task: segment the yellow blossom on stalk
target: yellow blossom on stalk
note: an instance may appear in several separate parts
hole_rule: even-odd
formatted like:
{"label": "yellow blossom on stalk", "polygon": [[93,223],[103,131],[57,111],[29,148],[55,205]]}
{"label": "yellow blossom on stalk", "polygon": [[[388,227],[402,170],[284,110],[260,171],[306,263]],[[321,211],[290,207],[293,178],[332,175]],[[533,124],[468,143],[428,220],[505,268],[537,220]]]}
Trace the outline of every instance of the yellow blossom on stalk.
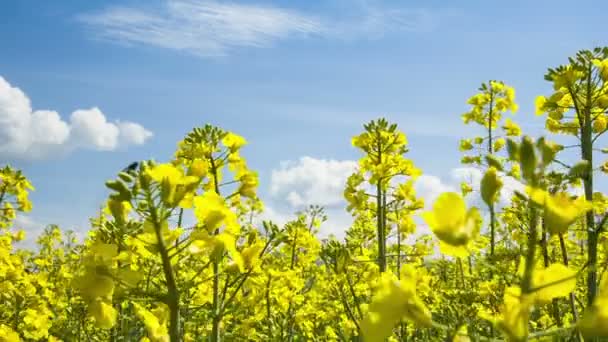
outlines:
{"label": "yellow blossom on stalk", "polygon": [[255,267],[257,264],[259,259],[259,255],[263,248],[263,244],[261,241],[249,246],[244,248],[240,253],[245,267],[248,269]]}
{"label": "yellow blossom on stalk", "polygon": [[[211,235],[205,231],[192,233],[191,238],[192,242],[189,247],[190,253],[195,254],[203,252],[208,252],[213,255],[221,255],[226,251],[240,272],[244,272],[245,266],[245,262],[242,254],[237,251],[236,246],[236,239],[232,234],[224,232],[217,235]],[[247,256],[251,258],[247,262],[253,262],[252,256]]]}
{"label": "yellow blossom on stalk", "polygon": [[166,164],[160,164],[147,169],[146,171],[147,175],[155,181],[159,183],[166,179],[172,183],[176,183],[183,177],[183,173],[179,169],[173,165],[168,163]]}
{"label": "yellow blossom on stalk", "polygon": [[467,327],[462,325],[454,335],[451,341],[452,342],[471,342],[471,340],[469,336],[468,337]]}
{"label": "yellow blossom on stalk", "polygon": [[15,242],[16,241],[20,241],[24,240],[26,235],[25,231],[21,229],[22,230],[19,230],[15,233],[13,238]]}
{"label": "yellow blossom on stalk", "polygon": [[95,300],[89,305],[88,310],[89,315],[95,319],[96,325],[100,328],[105,329],[109,329],[113,327],[116,323],[118,313],[112,306],[111,302],[107,302],[104,300],[99,299]]}
{"label": "yellow blossom on stalk", "polygon": [[[175,166],[172,164],[168,163],[166,164],[159,164],[146,169],[146,174],[153,180],[160,184],[162,197],[166,204],[172,206],[180,204],[186,195],[192,193],[200,180],[200,178],[192,175],[185,175],[182,169]],[[189,198],[187,198],[185,203],[183,203],[186,208],[189,204]]]}
{"label": "yellow blossom on stalk", "polygon": [[606,83],[608,80],[608,59],[598,60],[600,59],[595,59],[591,62],[599,69],[600,76]]}
{"label": "yellow blossom on stalk", "polygon": [[498,197],[503,186],[503,180],[498,176],[496,168],[490,167],[486,172],[481,180],[481,184],[480,188],[481,192],[481,196],[483,200],[488,206],[492,206],[496,201]]}
{"label": "yellow blossom on stalk", "polygon": [[588,211],[592,209],[592,204],[584,199],[582,196],[573,200],[569,194],[562,192],[552,195],[541,189],[531,187],[527,187],[526,190],[531,201],[544,209],[543,213],[545,222],[550,233],[555,234],[561,234],[566,232],[569,226],[573,224],[576,220]]}
{"label": "yellow blossom on stalk", "polygon": [[454,257],[463,258],[468,256],[472,253],[469,249],[468,245],[452,245],[440,240],[439,243],[439,250],[442,254]]}
{"label": "yellow blossom on stalk", "polygon": [[460,194],[452,192],[441,193],[435,202],[431,211],[424,212],[422,216],[433,232],[439,239],[447,244],[455,247],[464,246],[476,237],[480,229],[481,217],[476,207],[472,207],[467,211],[465,202]]}
{"label": "yellow blossom on stalk", "polygon": [[519,342],[526,341],[528,334],[528,325],[530,313],[532,307],[533,301],[531,297],[522,294],[520,287],[508,287],[505,291],[501,314],[498,320],[498,327],[508,336],[510,341]]}
{"label": "yellow blossom on stalk", "polygon": [[536,301],[540,304],[545,304],[550,303],[553,298],[568,296],[576,288],[576,272],[570,269],[566,266],[562,264],[553,264],[546,268],[534,270],[532,280],[532,289],[534,293]]}
{"label": "yellow blossom on stalk", "polygon": [[504,123],[503,128],[505,131],[507,136],[520,136],[522,133],[521,128],[514,122],[509,118],[507,118]]}
{"label": "yellow blossom on stalk", "polygon": [[203,195],[194,197],[193,203],[195,208],[194,213],[199,223],[204,226],[207,231],[211,232],[220,227],[224,222],[233,223],[236,219],[235,214],[226,206],[223,197],[212,191],[206,191]]}
{"label": "yellow blossom on stalk", "polygon": [[0,325],[0,342],[20,342],[21,340],[18,333],[17,333],[9,327],[7,325],[1,324]]}
{"label": "yellow blossom on stalk", "polygon": [[361,328],[365,342],[381,342],[391,335],[393,327],[403,318],[407,319],[418,325],[425,327],[429,327],[432,321],[430,312],[420,298],[416,295],[416,288],[415,279],[405,279],[399,282],[392,273],[382,273],[379,283],[369,307],[367,314],[361,324]]}
{"label": "yellow blossom on stalk", "polygon": [[599,114],[595,119],[593,123],[593,129],[594,133],[600,133],[606,130],[608,118],[607,118],[606,114]]}
{"label": "yellow blossom on stalk", "polygon": [[108,212],[112,215],[117,222],[122,222],[126,221],[129,214],[132,208],[130,203],[127,201],[121,201],[113,198],[109,198],[107,202],[106,208]]}
{"label": "yellow blossom on stalk", "polygon": [[247,170],[241,174],[238,178],[239,178],[240,184],[238,189],[238,193],[242,196],[252,198],[256,198],[256,189],[258,185],[258,177],[256,173]]}
{"label": "yellow blossom on stalk", "polygon": [[190,166],[190,170],[193,176],[197,177],[202,178],[206,176],[208,172],[210,167],[209,162],[205,159],[200,159],[198,158],[193,160]]}
{"label": "yellow blossom on stalk", "polygon": [[416,197],[414,188],[414,184],[413,180],[409,180],[409,181],[399,184],[394,195],[396,200],[402,200],[400,201],[406,200],[415,201]]}
{"label": "yellow blossom on stalk", "polygon": [[505,145],[506,144],[506,140],[503,138],[499,138],[494,141],[494,145],[493,148],[494,152],[500,151]]}
{"label": "yellow blossom on stalk", "polygon": [[461,193],[464,198],[466,196],[473,191],[473,189],[470,184],[469,184],[465,182],[461,182],[460,185]]}
{"label": "yellow blossom on stalk", "polygon": [[222,143],[232,152],[234,152],[239,149],[247,143],[247,141],[242,137],[233,133],[228,132],[222,140]]}
{"label": "yellow blossom on stalk", "polygon": [[51,314],[46,307],[40,307],[35,309],[26,309],[24,319],[23,317],[23,322],[20,326],[20,330],[26,338],[37,340],[48,338],[49,334],[48,330],[49,330],[51,326],[51,322],[50,318]]}
{"label": "yellow blossom on stalk", "polygon": [[538,115],[542,115],[546,112],[545,111],[544,107],[547,101],[546,97],[541,95],[542,96],[538,96],[535,101],[535,114]]}
{"label": "yellow blossom on stalk", "polygon": [[147,331],[149,340],[153,342],[169,342],[169,337],[167,327],[167,322],[168,318],[166,314],[167,310],[166,305],[162,304],[155,310],[152,312],[148,310],[144,307],[134,302],[132,302],[136,315],[142,320]]}
{"label": "yellow blossom on stalk", "polygon": [[459,150],[462,151],[468,151],[472,149],[473,149],[473,145],[471,141],[471,139],[463,139],[461,140],[460,141],[460,145]]}

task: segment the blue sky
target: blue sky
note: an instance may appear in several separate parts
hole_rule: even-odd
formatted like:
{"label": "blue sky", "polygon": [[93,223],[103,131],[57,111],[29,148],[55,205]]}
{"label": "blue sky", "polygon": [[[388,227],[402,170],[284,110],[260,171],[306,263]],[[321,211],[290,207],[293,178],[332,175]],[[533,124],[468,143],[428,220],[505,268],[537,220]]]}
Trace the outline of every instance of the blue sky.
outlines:
{"label": "blue sky", "polygon": [[[311,167],[335,167],[329,173],[336,177],[307,181],[329,183],[318,190],[333,192],[327,196],[340,196],[333,184],[344,172],[343,164],[306,164],[302,157],[346,163],[359,157],[349,141],[369,119],[384,116],[397,123],[410,139],[411,159],[438,182],[449,182],[459,161],[458,138],[473,133],[461,124],[460,114],[467,110],[466,100],[485,79],[500,79],[515,87],[520,110],[516,117],[527,133],[538,133],[544,124],[532,114],[534,97],[550,92],[550,85],[542,79],[547,67],[559,65],[578,50],[608,44],[605,21],[608,5],[605,1],[532,1],[387,1],[372,0],[274,1],[241,1],[227,2],[178,0],[130,1],[65,1],[9,0],[0,3],[0,75],[11,87],[20,89],[31,102],[32,110],[54,110],[67,125],[73,112],[97,107],[119,138],[112,143],[91,138],[94,132],[81,125],[82,137],[65,139],[66,149],[35,147],[39,154],[34,158],[31,149],[22,153],[2,151],[4,160],[23,169],[38,189],[31,195],[35,206],[28,223],[58,223],[67,228],[86,229],[87,219],[95,213],[107,195],[103,182],[134,160],[170,158],[178,140],[194,126],[212,123],[245,136],[250,143],[244,153],[261,177],[260,193],[278,216],[293,211],[285,194],[308,187],[289,177],[289,171]],[[117,122],[133,122],[138,128],[125,132]]]}

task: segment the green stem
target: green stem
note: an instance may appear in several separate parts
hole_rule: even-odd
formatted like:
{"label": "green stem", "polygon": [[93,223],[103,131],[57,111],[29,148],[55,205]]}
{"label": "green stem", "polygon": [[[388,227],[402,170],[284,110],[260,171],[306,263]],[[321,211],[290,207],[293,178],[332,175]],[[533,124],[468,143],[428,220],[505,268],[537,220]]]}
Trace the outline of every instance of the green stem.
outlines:
{"label": "green stem", "polygon": [[[212,320],[211,342],[221,342],[220,327],[221,319],[221,308],[219,282],[221,255],[215,255],[213,258],[212,268],[213,266],[213,285]],[[217,170],[214,159],[212,157],[210,160],[212,174],[214,181],[214,189],[217,195],[220,195],[218,180]],[[215,229],[214,235],[219,235],[219,229]]]}
{"label": "green stem", "polygon": [[[493,94],[493,90],[490,90],[490,101],[489,105],[488,122],[488,154],[491,155],[493,154],[493,137],[492,130],[493,112],[494,98]],[[494,206],[493,202],[490,206],[490,255],[492,259],[494,257],[495,249],[495,213]],[[491,84],[490,82],[490,89],[492,89]]]}
{"label": "green stem", "polygon": [[150,205],[151,218],[157,240],[157,247],[161,256],[164,274],[167,285],[167,302],[170,312],[169,335],[171,342],[179,342],[181,337],[180,333],[179,314],[179,294],[173,268],[172,267],[167,249],[162,232],[162,225],[161,219],[158,214],[158,208],[156,208],[152,200],[149,190],[147,193],[148,201]]}
{"label": "green stem", "polygon": [[[568,252],[566,247],[564,238],[562,234],[559,234],[560,249],[561,249],[563,265],[568,266],[569,262]],[[574,320],[574,322],[578,322],[579,318],[578,311],[577,311],[575,294],[572,291],[569,295],[569,301]],[[577,333],[577,341],[584,341],[580,333]]]}
{"label": "green stem", "polygon": [[537,229],[538,218],[537,211],[530,202],[529,208],[530,212],[529,227],[527,249],[525,264],[524,276],[521,283],[521,290],[523,295],[528,294],[532,292],[532,278],[535,261],[536,245],[538,240],[537,237],[538,234]]}

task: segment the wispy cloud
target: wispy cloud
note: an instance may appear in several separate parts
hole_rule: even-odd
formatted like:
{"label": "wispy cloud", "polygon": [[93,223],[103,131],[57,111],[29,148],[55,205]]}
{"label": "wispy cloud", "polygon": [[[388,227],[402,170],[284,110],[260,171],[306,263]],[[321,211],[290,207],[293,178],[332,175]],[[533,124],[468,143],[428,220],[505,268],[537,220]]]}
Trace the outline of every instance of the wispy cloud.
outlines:
{"label": "wispy cloud", "polygon": [[327,20],[324,32],[326,36],[350,40],[365,38],[366,39],[378,39],[391,32],[408,32],[413,33],[430,32],[437,28],[439,24],[439,13],[423,8],[386,8],[373,5],[366,1],[362,1],[351,7],[352,14],[343,20]]}
{"label": "wispy cloud", "polygon": [[376,38],[392,30],[407,31],[430,31],[437,25],[436,17],[424,9],[388,9],[371,6],[364,2],[350,8],[349,15],[338,17],[319,16],[267,5],[258,5],[217,2],[210,0],[163,0],[161,7],[110,7],[98,12],[81,15],[77,18],[89,27],[95,37],[112,42],[130,45],[146,45],[186,52],[201,57],[213,57],[226,55],[236,47],[267,47],[277,41],[289,38],[314,36],[352,40],[361,37]]}
{"label": "wispy cloud", "polygon": [[273,7],[236,4],[210,1],[167,0],[160,9],[116,7],[107,9],[99,13],[81,16],[81,20],[96,30],[99,37],[123,42],[129,44],[142,44],[182,51],[205,57],[226,55],[230,49],[240,46],[261,47],[270,45],[274,41],[293,36],[319,33],[322,29],[322,24],[318,19],[291,11]]}

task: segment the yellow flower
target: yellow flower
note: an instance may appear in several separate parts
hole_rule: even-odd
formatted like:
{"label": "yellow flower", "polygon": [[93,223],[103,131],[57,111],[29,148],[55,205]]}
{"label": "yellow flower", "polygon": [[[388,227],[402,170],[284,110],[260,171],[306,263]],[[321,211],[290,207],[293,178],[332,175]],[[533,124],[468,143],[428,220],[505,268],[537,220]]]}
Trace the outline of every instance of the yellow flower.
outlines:
{"label": "yellow flower", "polygon": [[496,152],[501,150],[504,146],[506,142],[504,138],[497,138],[494,143],[493,150]]}
{"label": "yellow flower", "polygon": [[544,219],[548,229],[551,234],[558,234],[565,233],[570,225],[572,225],[577,219],[588,211],[592,209],[592,204],[587,201],[581,196],[573,200],[569,194],[562,192],[552,195],[543,190],[537,188],[527,187],[527,192],[531,201],[544,209]]}
{"label": "yellow flower", "polygon": [[118,314],[111,304],[109,304],[104,301],[98,299],[94,301],[90,304],[88,309],[89,315],[93,317],[98,327],[104,329],[109,329],[113,327],[116,323],[117,315]]}
{"label": "yellow flower", "polygon": [[178,168],[171,164],[160,164],[146,170],[147,175],[155,181],[161,184],[161,191],[162,197],[166,204],[173,206],[178,205],[184,198],[188,194],[194,191],[200,178],[192,175],[188,176],[184,175],[183,170]]}
{"label": "yellow flower", "polygon": [[9,327],[3,324],[0,324],[0,342],[20,342],[21,340],[18,334]]}
{"label": "yellow flower", "polygon": [[459,146],[460,151],[467,151],[473,149],[473,145],[471,139],[463,139],[461,140],[460,141],[460,148]]}
{"label": "yellow flower", "polygon": [[127,220],[128,215],[132,208],[128,201],[122,201],[110,198],[107,203],[107,208],[117,222],[121,223]]}
{"label": "yellow flower", "polygon": [[238,189],[239,195],[250,198],[256,198],[256,189],[258,185],[258,176],[253,172],[249,171],[245,172],[239,177],[240,185]]}
{"label": "yellow flower", "polygon": [[593,59],[593,64],[599,69],[600,75],[600,76],[604,81],[608,81],[608,59],[600,60],[595,59],[594,61]]}
{"label": "yellow flower", "polygon": [[96,298],[111,298],[114,291],[115,282],[110,276],[91,274],[89,274],[83,277],[74,279],[76,287],[79,288],[85,298],[95,299]]}
{"label": "yellow flower", "polygon": [[498,321],[498,326],[509,338],[509,340],[519,342],[526,341],[528,334],[528,326],[530,311],[533,304],[530,297],[521,294],[521,289],[518,287],[510,287],[505,290],[504,301],[501,312],[501,316]]}
{"label": "yellow flower", "polygon": [[473,189],[469,184],[465,182],[461,182],[460,186],[462,195],[463,197],[467,195],[473,191]]}
{"label": "yellow flower", "polygon": [[521,128],[514,122],[509,118],[507,118],[504,123],[503,128],[505,131],[507,136],[520,136],[522,133]]}
{"label": "yellow flower", "polygon": [[415,279],[409,278],[399,282],[392,273],[382,273],[377,289],[371,303],[370,303],[368,312],[361,324],[361,329],[365,342],[381,342],[391,335],[393,327],[403,318],[410,320],[419,325],[426,327],[430,326],[432,321],[431,314],[422,301],[416,294],[415,283]]}
{"label": "yellow flower", "polygon": [[598,115],[594,121],[593,124],[593,129],[594,133],[600,133],[607,129],[607,120],[608,122],[606,115]]}
{"label": "yellow flower", "polygon": [[149,311],[145,308],[137,303],[133,302],[133,307],[134,305],[136,315],[142,320],[145,326],[148,333],[148,338],[153,342],[169,342],[169,337],[166,322],[167,318],[165,313],[167,309],[160,307],[152,312]]}
{"label": "yellow flower", "polygon": [[247,143],[247,141],[242,137],[233,133],[227,133],[225,137],[222,139],[222,143],[232,152],[235,152]]}
{"label": "yellow flower", "polygon": [[[200,231],[192,234],[191,237],[192,242],[189,247],[190,253],[195,254],[203,252],[208,252],[213,255],[221,255],[226,251],[240,272],[244,272],[245,266],[245,262],[242,255],[236,249],[236,238],[231,234],[223,232],[217,235],[209,235],[209,233],[205,231]],[[249,259],[248,262],[252,262],[254,260]]]}
{"label": "yellow flower", "polygon": [[535,101],[535,113],[536,115],[540,115],[544,114],[545,111],[544,107],[547,101],[546,97],[544,96],[538,96]]}
{"label": "yellow flower", "polygon": [[501,178],[497,175],[497,171],[495,167],[490,167],[486,172],[481,180],[481,184],[480,188],[481,192],[481,196],[484,201],[488,206],[492,206],[496,201],[501,190],[503,186],[503,182]]}
{"label": "yellow flower", "polygon": [[463,326],[459,328],[459,329],[454,335],[452,339],[452,342],[471,342],[471,340],[468,334],[466,326]]}
{"label": "yellow flower", "polygon": [[21,241],[25,239],[26,234],[24,230],[20,229],[14,235],[13,239],[16,241]]}
{"label": "yellow flower", "polygon": [[570,269],[566,266],[562,264],[553,264],[544,269],[536,269],[533,274],[532,283],[532,288],[537,290],[534,292],[536,301],[540,304],[545,304],[550,303],[553,298],[568,296],[576,288],[576,272]]}
{"label": "yellow flower", "polygon": [[207,230],[211,232],[220,227],[227,219],[232,220],[234,215],[226,206],[223,198],[213,191],[207,191],[201,196],[194,197],[193,202],[195,208],[194,212],[199,224],[204,225]]}
{"label": "yellow flower", "polygon": [[474,206],[467,211],[464,199],[457,193],[451,192],[441,193],[434,204],[432,211],[425,212],[421,215],[433,232],[439,239],[448,244],[454,246],[461,246],[465,245],[477,235],[480,228],[481,218],[477,209]]}
{"label": "yellow flower", "polygon": [[263,242],[258,242],[248,247],[245,247],[241,252],[241,256],[243,260],[245,267],[249,269],[254,267],[258,263],[259,255],[263,248]]}
{"label": "yellow flower", "polygon": [[190,168],[192,175],[201,178],[205,177],[208,171],[210,166],[208,161],[205,159],[195,159],[192,163],[190,167]]}
{"label": "yellow flower", "polygon": [[442,254],[450,256],[457,257],[461,258],[466,257],[470,254],[470,252],[467,246],[468,245],[464,245],[454,246],[449,244],[442,241],[439,241],[439,250]]}
{"label": "yellow flower", "polygon": [[171,182],[175,182],[175,180],[179,180],[183,177],[183,173],[177,168],[171,164],[160,164],[146,170],[148,176],[160,184],[164,179],[168,179]]}

